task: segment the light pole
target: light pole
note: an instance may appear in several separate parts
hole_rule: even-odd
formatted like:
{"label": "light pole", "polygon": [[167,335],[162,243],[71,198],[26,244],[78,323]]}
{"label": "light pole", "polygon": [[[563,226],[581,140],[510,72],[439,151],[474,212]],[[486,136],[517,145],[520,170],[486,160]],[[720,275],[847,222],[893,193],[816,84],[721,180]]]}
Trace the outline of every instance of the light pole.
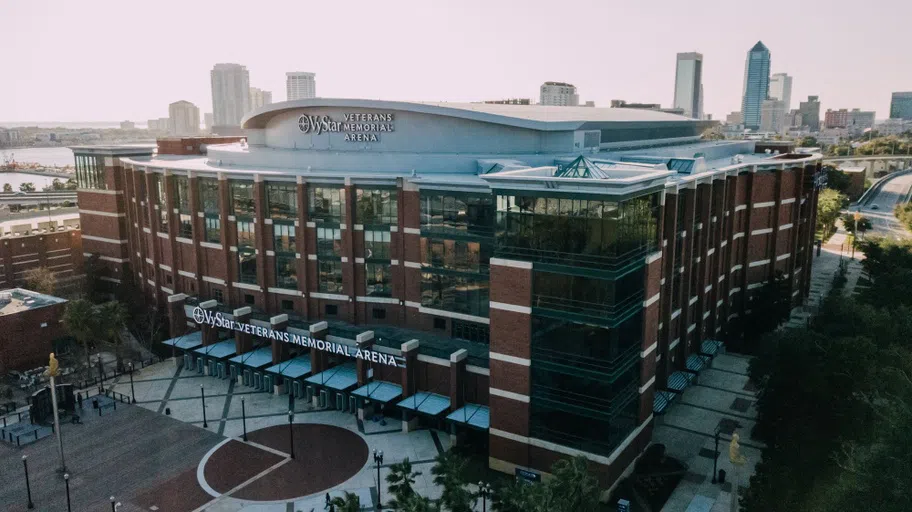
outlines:
{"label": "light pole", "polygon": [[378,486],[377,484],[378,501],[377,510],[380,511],[382,510],[382,503],[381,494],[382,482],[380,478],[380,470],[383,463],[383,454],[382,450],[378,451],[379,450],[374,449],[373,454],[374,461],[377,466],[377,478]]}
{"label": "light pole", "polygon": [[134,364],[130,361],[130,373],[129,371],[131,390],[131,401],[134,405],[136,402],[135,395],[135,391],[133,377]]}
{"label": "light pole", "polygon": [[486,512],[486,501],[492,494],[492,489],[490,485],[486,483],[479,481],[478,486],[479,484],[479,493],[482,498],[483,502],[483,512]]}
{"label": "light pole", "polygon": [[713,469],[713,473],[711,481],[714,484],[718,482],[717,473],[717,464],[719,453],[719,448],[718,448],[720,436],[720,429],[717,425],[714,435],[715,443],[714,462]]}
{"label": "light pole", "polygon": [[69,489],[69,474],[65,472],[64,477],[66,490],[67,506],[67,512],[71,512],[70,490]]}
{"label": "light pole", "polygon": [[203,428],[208,428],[208,427],[206,415],[205,396],[204,387],[202,384],[200,385],[202,402],[203,422]]}
{"label": "light pole", "polygon": [[99,390],[102,394],[104,392],[104,388],[103,379],[104,375],[103,370],[103,364],[100,352],[97,354],[98,362],[99,385]]}
{"label": "light pole", "polygon": [[31,498],[29,476],[28,471],[27,456],[23,455],[22,459],[24,467],[25,476],[27,492],[27,509],[33,509],[34,505]]}
{"label": "light pole", "polygon": [[61,467],[60,471],[66,473],[66,468],[65,459],[62,441],[62,433],[60,428],[56,390],[56,378],[59,374],[59,363],[52,352],[49,357],[49,363],[47,372],[49,377],[50,390],[53,413],[54,430],[57,437],[59,454]]}
{"label": "light pole", "polygon": [[111,508],[112,512],[116,512],[115,498],[114,496],[110,496],[109,501],[110,499]]}
{"label": "light pole", "polygon": [[289,426],[290,453],[290,458],[293,459],[295,458],[294,450],[293,427],[293,423],[294,415],[293,411],[289,410],[288,412]]}
{"label": "light pole", "polygon": [[243,397],[242,400],[242,419],[243,435],[243,439],[245,442],[248,441],[246,427],[245,401]]}

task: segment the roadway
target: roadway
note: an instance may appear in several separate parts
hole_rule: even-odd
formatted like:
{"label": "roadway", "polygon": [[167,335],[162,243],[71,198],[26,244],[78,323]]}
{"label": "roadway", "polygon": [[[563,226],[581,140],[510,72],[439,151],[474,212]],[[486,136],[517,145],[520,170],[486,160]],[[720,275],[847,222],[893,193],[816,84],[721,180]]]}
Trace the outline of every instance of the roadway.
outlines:
{"label": "roadway", "polygon": [[[864,234],[868,236],[877,236],[903,238],[912,238],[912,234],[898,221],[893,212],[896,205],[906,201],[912,188],[912,174],[905,174],[887,179],[882,186],[871,199],[858,207],[858,211],[871,220],[873,227]],[[877,209],[872,208],[876,205]]]}

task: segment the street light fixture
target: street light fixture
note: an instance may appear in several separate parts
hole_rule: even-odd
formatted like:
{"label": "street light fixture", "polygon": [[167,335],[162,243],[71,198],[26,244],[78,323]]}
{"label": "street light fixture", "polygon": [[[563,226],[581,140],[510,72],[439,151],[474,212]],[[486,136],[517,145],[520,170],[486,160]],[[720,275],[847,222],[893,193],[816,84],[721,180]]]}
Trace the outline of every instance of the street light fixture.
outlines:
{"label": "street light fixture", "polygon": [[289,427],[290,453],[290,458],[293,459],[295,458],[294,450],[293,427],[294,413],[290,410],[288,411]]}
{"label": "street light fixture", "polygon": [[245,401],[243,397],[242,399],[242,417],[243,435],[243,439],[246,443],[248,440],[246,428]]}
{"label": "street light fixture", "polygon": [[378,450],[374,449],[373,454],[374,461],[377,466],[377,484],[378,501],[377,510],[380,511],[382,510],[382,505],[381,494],[382,482],[380,478],[380,470],[383,463],[383,454],[382,450]]}
{"label": "street light fixture", "polygon": [[206,416],[205,395],[204,386],[201,384],[200,386],[202,402],[203,424],[203,428],[208,428],[207,420]]}
{"label": "street light fixture", "polygon": [[713,473],[711,481],[714,484],[718,482],[717,473],[717,463],[719,455],[719,442],[721,430],[721,426],[717,426],[715,430],[714,436],[715,446],[714,458]]}
{"label": "street light fixture", "polygon": [[66,490],[67,506],[67,512],[71,512],[70,490],[69,487],[69,474],[65,472],[64,477]]}
{"label": "street light fixture", "polygon": [[28,471],[27,456],[23,455],[22,459],[24,467],[26,484],[27,492],[27,509],[33,509],[34,507],[31,496],[30,487],[29,476]]}
{"label": "street light fixture", "polygon": [[131,401],[134,405],[136,403],[135,394],[134,382],[133,377],[134,365],[131,361],[130,364],[130,371],[129,373],[131,389]]}
{"label": "street light fixture", "polygon": [[478,485],[479,487],[479,493],[482,498],[483,502],[483,511],[481,512],[486,512],[486,502],[488,498],[492,496],[493,492],[492,488],[489,484],[479,481]]}

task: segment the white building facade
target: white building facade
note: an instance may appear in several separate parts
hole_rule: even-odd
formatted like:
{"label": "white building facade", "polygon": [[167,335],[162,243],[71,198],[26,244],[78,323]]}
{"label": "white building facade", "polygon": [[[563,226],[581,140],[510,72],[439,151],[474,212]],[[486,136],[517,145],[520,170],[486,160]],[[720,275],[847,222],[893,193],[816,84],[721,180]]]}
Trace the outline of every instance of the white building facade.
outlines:
{"label": "white building facade", "polygon": [[178,136],[192,136],[199,135],[200,129],[200,113],[199,108],[189,101],[182,100],[169,104],[168,131],[169,135]]}
{"label": "white building facade", "polygon": [[577,92],[577,88],[572,84],[561,82],[553,82],[549,81],[544,83],[540,88],[540,104],[552,106],[579,106],[579,96]]}
{"label": "white building facade", "polygon": [[256,109],[273,103],[272,92],[263,90],[255,87],[249,87],[250,107],[250,112]]}
{"label": "white building facade", "polygon": [[228,63],[220,63],[215,65],[210,74],[212,94],[214,126],[239,126],[242,118],[250,110],[249,83],[249,73],[246,67],[238,64]]}
{"label": "white building facade", "polygon": [[286,97],[288,101],[303,99],[316,98],[315,85],[315,73],[309,72],[286,72]]}

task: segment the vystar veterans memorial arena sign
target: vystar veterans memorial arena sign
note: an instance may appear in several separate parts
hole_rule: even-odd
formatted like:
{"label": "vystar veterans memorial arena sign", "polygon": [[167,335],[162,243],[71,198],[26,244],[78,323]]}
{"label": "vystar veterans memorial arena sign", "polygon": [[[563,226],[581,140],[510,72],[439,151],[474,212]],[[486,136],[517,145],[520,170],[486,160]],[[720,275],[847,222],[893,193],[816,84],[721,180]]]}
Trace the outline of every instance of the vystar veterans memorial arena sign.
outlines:
{"label": "vystar veterans memorial arena sign", "polygon": [[197,306],[193,311],[193,319],[198,323],[231,330],[305,347],[381,364],[397,367],[399,366],[394,356],[371,350],[358,348],[334,342],[315,339],[309,336],[283,331],[279,331],[246,323],[237,322],[226,318],[220,313],[206,310]]}
{"label": "vystar veterans memorial arena sign", "polygon": [[380,133],[387,133],[395,131],[394,114],[390,113],[345,113],[342,120],[335,119],[328,115],[319,116],[315,115],[301,115],[298,119],[298,126],[301,133],[320,135],[324,133],[343,133],[345,142],[380,142]]}

